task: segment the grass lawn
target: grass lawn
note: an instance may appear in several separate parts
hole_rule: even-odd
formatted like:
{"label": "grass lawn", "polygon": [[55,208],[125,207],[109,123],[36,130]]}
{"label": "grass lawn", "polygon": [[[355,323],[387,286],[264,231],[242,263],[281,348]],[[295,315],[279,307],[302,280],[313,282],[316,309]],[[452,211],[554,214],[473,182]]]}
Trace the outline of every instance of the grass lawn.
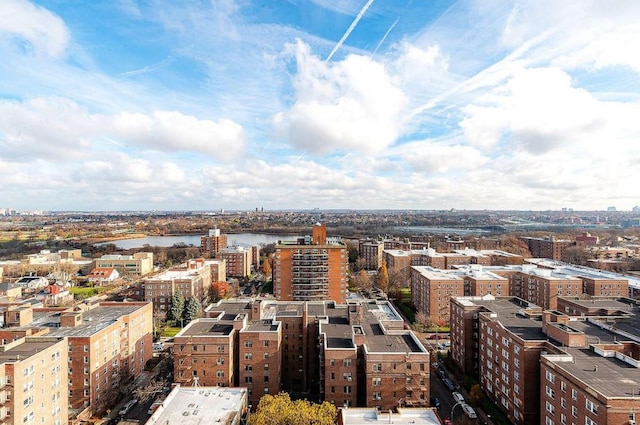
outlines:
{"label": "grass lawn", "polygon": [[160,334],[161,337],[166,337],[170,338],[175,336],[181,329],[180,327],[165,327]]}
{"label": "grass lawn", "polygon": [[71,294],[73,294],[75,298],[81,299],[90,297],[98,294],[108,289],[103,287],[73,287],[69,290]]}

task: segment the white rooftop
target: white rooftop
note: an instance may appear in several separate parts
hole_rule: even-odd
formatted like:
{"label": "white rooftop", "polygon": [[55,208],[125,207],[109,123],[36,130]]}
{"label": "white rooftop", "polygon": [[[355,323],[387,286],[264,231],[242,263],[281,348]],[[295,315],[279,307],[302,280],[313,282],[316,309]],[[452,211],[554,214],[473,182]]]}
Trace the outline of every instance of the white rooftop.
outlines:
{"label": "white rooftop", "polygon": [[424,425],[440,425],[441,423],[433,408],[404,408],[398,409],[398,413],[379,413],[376,409],[368,408],[350,408],[340,410],[339,414],[342,418],[342,424],[347,425],[376,424],[390,424],[401,425],[405,424]]}
{"label": "white rooftop", "polygon": [[177,385],[172,390],[162,404],[144,424],[151,424],[192,425],[210,423],[217,423],[221,425],[239,423],[240,416],[247,410],[247,388],[211,387],[184,387]]}

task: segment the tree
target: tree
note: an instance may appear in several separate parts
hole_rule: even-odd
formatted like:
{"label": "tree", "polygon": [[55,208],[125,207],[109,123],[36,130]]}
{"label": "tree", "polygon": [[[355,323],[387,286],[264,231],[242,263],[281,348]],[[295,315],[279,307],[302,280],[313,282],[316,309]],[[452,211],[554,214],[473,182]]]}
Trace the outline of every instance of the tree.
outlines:
{"label": "tree", "polygon": [[208,297],[210,302],[215,303],[225,297],[229,292],[229,283],[222,281],[217,281],[212,283],[208,290]]}
{"label": "tree", "polygon": [[306,400],[300,400],[292,401],[288,393],[280,393],[274,396],[267,394],[261,398],[255,413],[250,416],[248,423],[250,425],[334,425],[336,420],[337,412],[336,407],[327,401],[320,404],[312,403]]}
{"label": "tree", "polygon": [[470,401],[471,405],[476,407],[481,406],[484,396],[484,394],[479,384],[474,384],[476,385],[473,385],[470,391]]}
{"label": "tree", "polygon": [[389,277],[386,262],[383,261],[381,266],[379,269],[377,279],[377,285],[380,290],[386,293],[388,293],[387,292],[389,288]]}
{"label": "tree", "polygon": [[199,301],[195,297],[190,297],[186,302],[184,309],[184,317],[186,324],[202,316],[202,307]]}
{"label": "tree", "polygon": [[353,278],[353,285],[358,289],[367,292],[371,291],[372,285],[371,279],[366,270],[363,269],[357,272]]}
{"label": "tree", "polygon": [[185,305],[185,300],[183,295],[181,291],[175,291],[172,297],[171,304],[169,311],[169,320],[172,320],[176,327],[183,317]]}
{"label": "tree", "polygon": [[430,317],[425,313],[421,311],[416,313],[415,318],[415,323],[420,327],[423,332],[427,329],[433,326],[433,323]]}
{"label": "tree", "polygon": [[267,256],[262,263],[262,272],[267,278],[271,277],[272,270],[271,263],[271,257]]}

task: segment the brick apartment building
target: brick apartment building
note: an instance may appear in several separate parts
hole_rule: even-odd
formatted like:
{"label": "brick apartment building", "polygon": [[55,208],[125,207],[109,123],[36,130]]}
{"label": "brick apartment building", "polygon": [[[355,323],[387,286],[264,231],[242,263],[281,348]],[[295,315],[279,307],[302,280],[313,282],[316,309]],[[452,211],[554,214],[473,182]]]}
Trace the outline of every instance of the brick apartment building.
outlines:
{"label": "brick apartment building", "polygon": [[68,390],[69,408],[78,411],[87,409],[89,413],[100,410],[113,399],[108,399],[117,389],[122,377],[135,377],[143,372],[145,364],[152,356],[152,304],[144,302],[104,302],[93,305],[59,311],[53,310],[38,319],[34,324],[45,324],[57,319],[57,326],[49,332],[48,337],[64,337],[68,342],[68,355],[69,359],[68,378],[69,386]]}
{"label": "brick apartment building", "polygon": [[144,276],[153,272],[153,252],[139,252],[132,255],[106,255],[94,260],[94,264],[92,268],[114,268],[119,272],[121,276],[125,276],[129,275],[137,277]]}
{"label": "brick apartment building", "polygon": [[68,424],[68,376],[67,339],[60,337],[25,337],[0,346],[0,423],[7,424],[19,424],[44,423],[54,425]]}
{"label": "brick apartment building", "polygon": [[207,264],[210,268],[211,282],[223,282],[227,280],[226,260],[222,259],[208,259],[204,261],[206,266]]}
{"label": "brick apartment building", "polygon": [[493,255],[488,255],[483,252],[470,249],[464,249],[449,253],[440,253],[432,248],[427,248],[416,250],[387,250],[383,251],[383,259],[386,263],[387,267],[389,273],[398,273],[408,285],[411,278],[410,266],[428,266],[437,269],[454,269],[461,265],[467,265],[472,264],[477,265],[488,266],[492,265],[492,259],[498,256],[497,251],[489,251]]}
{"label": "brick apartment building", "polygon": [[429,402],[429,354],[413,333],[404,329],[404,321],[388,302],[363,302],[339,306],[333,302],[253,301],[231,300],[211,306],[206,313],[209,317],[193,321],[175,337],[174,354],[175,381],[185,385],[193,385],[193,377],[198,376],[198,385],[247,386],[250,405],[255,407],[263,395],[285,391],[314,399],[330,401],[339,406],[375,406],[385,409],[397,407],[400,399],[403,406],[427,406]]}
{"label": "brick apartment building", "polygon": [[452,360],[467,374],[476,374],[485,393],[514,424],[634,424],[640,407],[639,389],[640,385],[640,333],[639,302],[627,298],[605,297],[592,297],[584,295],[578,297],[560,297],[557,310],[543,310],[517,298],[465,297],[453,299],[451,310]]}
{"label": "brick apartment building", "polygon": [[431,267],[419,266],[411,267],[411,300],[417,311],[424,313],[433,320],[449,320],[449,308],[450,296],[464,296],[464,281],[461,277],[449,272]]}
{"label": "brick apartment building", "polygon": [[333,300],[339,303],[347,302],[347,279],[348,255],[346,245],[340,241],[328,241],[326,234],[326,226],[318,224],[312,228],[312,235],[301,238],[294,242],[284,241],[275,246],[274,282],[274,294],[277,300],[288,301],[310,301]]}
{"label": "brick apartment building", "polygon": [[227,247],[227,234],[221,234],[220,229],[215,228],[213,229],[209,229],[208,236],[201,236],[200,251],[204,257],[209,258],[219,258],[219,251]]}
{"label": "brick apartment building", "polygon": [[384,248],[384,244],[382,241],[370,239],[364,240],[359,240],[359,256],[364,259],[365,265],[364,265],[367,270],[377,270],[382,264],[382,256]]}
{"label": "brick apartment building", "polygon": [[526,243],[533,258],[546,258],[560,261],[562,258],[562,251],[566,248],[575,245],[576,241],[566,240],[556,240],[554,236],[551,236],[542,238],[526,237],[519,238]]}
{"label": "brick apartment building", "polygon": [[210,266],[203,258],[188,260],[187,263],[172,267],[168,270],[153,276],[144,279],[141,284],[144,300],[153,303],[154,312],[168,312],[171,306],[172,298],[175,292],[180,291],[185,299],[194,298],[200,302],[204,301],[207,296],[208,290],[212,282]]}
{"label": "brick apartment building", "polygon": [[219,251],[218,258],[225,260],[227,269],[227,275],[231,277],[242,278],[251,275],[252,255],[251,250],[247,248],[238,246],[224,248]]}

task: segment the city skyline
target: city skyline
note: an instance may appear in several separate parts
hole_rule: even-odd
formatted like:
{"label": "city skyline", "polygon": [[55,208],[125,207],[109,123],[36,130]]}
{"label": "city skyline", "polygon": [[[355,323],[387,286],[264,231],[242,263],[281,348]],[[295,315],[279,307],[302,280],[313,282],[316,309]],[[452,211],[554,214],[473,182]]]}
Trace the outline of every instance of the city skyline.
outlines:
{"label": "city skyline", "polygon": [[640,200],[631,169],[639,162],[640,63],[635,53],[640,45],[640,4],[631,1],[559,3],[548,1],[482,2],[438,0],[433,2],[373,0],[245,1],[139,1],[91,2],[4,0],[0,6],[0,118],[0,201],[16,210],[250,210],[258,206],[268,209],[417,209],[575,210],[632,209]]}

